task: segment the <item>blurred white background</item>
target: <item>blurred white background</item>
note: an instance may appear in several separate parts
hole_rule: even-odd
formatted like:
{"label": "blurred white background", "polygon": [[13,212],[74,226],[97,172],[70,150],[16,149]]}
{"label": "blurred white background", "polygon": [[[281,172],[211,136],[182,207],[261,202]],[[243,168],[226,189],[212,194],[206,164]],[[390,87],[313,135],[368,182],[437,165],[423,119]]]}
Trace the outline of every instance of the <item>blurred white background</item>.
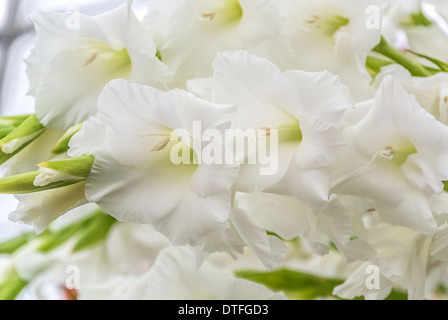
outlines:
{"label": "blurred white background", "polygon": [[[116,7],[126,2],[126,0],[0,0],[0,116],[10,115],[27,114],[33,113],[34,107],[33,97],[27,96],[28,82],[23,61],[33,46],[35,34],[29,16],[33,12],[40,11],[50,14],[56,12],[63,12],[72,10],[75,5],[82,14],[95,15]],[[17,203],[14,196],[0,195],[0,242],[10,238],[20,232],[29,230],[28,226],[10,223],[7,218],[9,213],[15,209]],[[137,1],[132,5],[138,16],[143,13],[150,0]]]}

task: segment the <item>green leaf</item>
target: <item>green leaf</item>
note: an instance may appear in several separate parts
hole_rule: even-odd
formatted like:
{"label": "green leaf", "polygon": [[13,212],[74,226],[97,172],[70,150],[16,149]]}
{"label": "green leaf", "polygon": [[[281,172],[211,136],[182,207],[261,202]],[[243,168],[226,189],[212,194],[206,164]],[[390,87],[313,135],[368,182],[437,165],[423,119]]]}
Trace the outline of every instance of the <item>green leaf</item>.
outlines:
{"label": "green leaf", "polygon": [[305,300],[310,300],[319,297],[328,297],[332,296],[333,288],[340,284],[344,281],[333,279],[328,279],[311,275],[304,273],[287,269],[279,269],[271,272],[257,271],[251,271],[247,270],[243,271],[237,271],[236,276],[244,279],[262,284],[274,291],[283,291],[290,299]]}
{"label": "green leaf", "polygon": [[57,248],[66,242],[74,236],[79,230],[81,228],[86,225],[86,220],[82,220],[81,222],[73,224],[61,229],[56,231],[52,231],[48,229],[43,233],[39,236],[40,244],[37,251],[44,252],[49,252]]}
{"label": "green leaf", "polygon": [[[320,277],[302,272],[286,269],[279,269],[270,272],[249,270],[236,271],[235,276],[264,285],[274,291],[283,291],[290,299],[303,300],[310,300],[322,297],[330,297],[340,299],[332,294],[334,288],[344,282],[344,280],[338,279]],[[407,299],[407,295],[399,291],[393,290],[388,299],[399,300],[403,300]]]}
{"label": "green leaf", "polygon": [[81,129],[82,125],[83,124],[78,124],[68,129],[66,133],[62,136],[56,144],[52,151],[52,153],[57,154],[61,154],[67,152],[69,149],[69,143],[72,137]]}
{"label": "green leaf", "polygon": [[27,243],[34,238],[35,238],[35,234],[31,232],[27,233],[25,233],[7,241],[2,243],[0,243],[0,254],[11,254],[18,250],[21,247]]}
{"label": "green leaf", "polygon": [[113,217],[107,214],[99,214],[87,225],[85,229],[81,230],[79,239],[73,248],[73,252],[78,252],[91,247],[97,244],[105,239],[114,223],[117,222]]}
{"label": "green leaf", "polygon": [[25,194],[37,192],[59,188],[75,184],[81,181],[63,181],[51,183],[45,186],[35,186],[34,183],[35,178],[41,173],[40,171],[28,172],[30,173],[21,174],[3,178],[0,178],[0,193],[7,194]]}
{"label": "green leaf", "polygon": [[76,242],[73,249],[74,252],[78,252],[88,248],[98,243],[106,237],[111,227],[116,221],[114,218],[100,210],[97,210],[89,216],[63,228],[59,230],[53,231],[51,229],[47,229],[44,233],[38,236],[41,243],[37,250],[44,252],[49,252],[57,248],[71,239],[77,238]]}
{"label": "green leaf", "polygon": [[3,276],[0,282],[0,300],[14,300],[28,283],[27,281],[21,278],[17,271],[14,269],[8,272],[5,276]]}
{"label": "green leaf", "polygon": [[59,161],[53,161],[40,163],[38,166],[41,167],[46,168],[67,174],[71,176],[86,178],[89,176],[94,161],[94,157],[90,155],[86,155],[88,156],[84,156],[73,158],[71,158]]}
{"label": "green leaf", "polygon": [[401,65],[405,68],[414,76],[427,77],[433,74],[428,68],[421,64],[411,59],[398,50],[392,46],[382,37],[380,43],[372,51],[379,53]]}
{"label": "green leaf", "polygon": [[31,115],[25,120],[16,128],[0,140],[0,164],[2,164],[18,153],[33,141],[39,137],[45,130],[44,126],[39,122],[35,115]]}

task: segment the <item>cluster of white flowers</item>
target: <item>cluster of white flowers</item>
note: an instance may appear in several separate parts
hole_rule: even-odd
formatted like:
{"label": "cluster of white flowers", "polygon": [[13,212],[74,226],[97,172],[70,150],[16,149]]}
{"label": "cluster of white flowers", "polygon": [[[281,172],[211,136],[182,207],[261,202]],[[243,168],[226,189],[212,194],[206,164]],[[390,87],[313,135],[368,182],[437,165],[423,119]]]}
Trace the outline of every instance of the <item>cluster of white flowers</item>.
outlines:
{"label": "cluster of white flowers", "polygon": [[[403,296],[413,299],[442,297],[448,284],[448,192],[448,111],[448,7],[443,1],[393,0],[157,0],[148,5],[144,19],[137,19],[130,2],[109,12],[91,17],[75,12],[31,15],[36,29],[36,45],[26,61],[31,94],[35,99],[35,115],[0,118],[0,162],[5,176],[0,180],[0,193],[15,194],[20,203],[9,220],[33,225],[36,233],[27,233],[0,245],[0,252],[12,255],[0,273],[0,297],[15,297],[26,285],[41,296],[47,283],[58,283],[67,295],[88,299],[270,299],[327,297],[381,299]],[[318,275],[332,278],[319,280],[314,288],[303,288]],[[67,283],[69,266],[75,270],[72,286]],[[291,281],[282,293],[280,282]],[[311,273],[303,271],[314,266]]]}

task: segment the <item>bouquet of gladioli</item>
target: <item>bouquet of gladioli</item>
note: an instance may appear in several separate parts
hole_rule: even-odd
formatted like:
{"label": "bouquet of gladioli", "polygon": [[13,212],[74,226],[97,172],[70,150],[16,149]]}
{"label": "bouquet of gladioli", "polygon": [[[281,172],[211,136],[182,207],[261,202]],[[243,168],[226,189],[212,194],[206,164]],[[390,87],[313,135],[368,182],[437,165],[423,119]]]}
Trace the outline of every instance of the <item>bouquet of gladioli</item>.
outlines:
{"label": "bouquet of gladioli", "polygon": [[9,257],[0,270],[0,299],[15,299],[25,289],[41,299],[50,285],[67,299],[356,299],[438,299],[447,297],[448,275],[448,91],[448,2],[440,0],[157,0],[149,3],[144,18],[137,18],[130,2],[93,18],[74,11],[47,16],[38,12],[31,16],[36,32],[35,46],[26,61],[30,95],[35,98],[35,114],[0,118],[0,163],[3,169],[0,193],[14,194],[20,203],[9,216],[10,221],[30,224],[34,230],[0,244],[0,253]]}

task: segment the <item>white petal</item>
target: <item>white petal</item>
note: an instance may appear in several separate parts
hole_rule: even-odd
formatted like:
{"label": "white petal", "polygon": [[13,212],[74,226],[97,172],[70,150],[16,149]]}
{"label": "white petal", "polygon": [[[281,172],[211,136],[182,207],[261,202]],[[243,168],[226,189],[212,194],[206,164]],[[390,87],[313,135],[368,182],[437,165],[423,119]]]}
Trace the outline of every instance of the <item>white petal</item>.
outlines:
{"label": "white petal", "polygon": [[297,71],[296,70],[286,72],[282,75],[287,83],[294,88],[294,93],[293,100],[288,103],[285,107],[288,112],[300,120],[303,114],[321,119],[334,126],[339,126],[346,110],[353,106],[352,98],[349,93],[348,88],[342,85],[338,77],[327,72],[321,72],[311,73],[303,71]]}
{"label": "white petal", "polygon": [[[114,67],[114,62],[109,62],[104,59],[95,59],[100,62],[89,63],[97,53],[102,48],[100,43],[98,49],[94,46],[69,49],[60,53],[54,57],[47,68],[36,92],[36,115],[43,125],[65,129],[83,121],[96,114],[97,110],[96,102],[105,84],[110,80],[116,78],[126,78],[131,70],[124,66],[118,69]],[[111,67],[107,66],[111,63]]]}
{"label": "white petal", "polygon": [[81,129],[72,137],[69,143],[69,147],[68,154],[71,157],[79,157],[85,155],[92,155],[96,153],[106,141],[107,138],[106,133],[107,128],[105,123],[95,116],[84,122]]}
{"label": "white petal", "polygon": [[45,191],[33,194],[16,196],[19,201],[17,209],[9,215],[9,220],[16,222],[22,222],[33,226],[36,232],[39,233],[43,232],[51,222],[70,210],[87,203],[84,193],[85,184],[83,182],[57,189]]}
{"label": "white petal", "polygon": [[235,200],[238,207],[247,212],[255,223],[261,227],[277,234],[281,237],[287,240],[293,239],[306,232],[309,226],[308,216],[313,214],[310,209],[296,198],[279,195],[264,193],[237,193]]}
{"label": "white petal", "polygon": [[282,180],[272,187],[265,190],[269,192],[296,197],[308,205],[314,210],[318,212],[322,210],[327,204],[330,198],[329,191],[330,179],[327,174],[327,173],[322,170],[311,170],[303,171],[293,165],[290,166],[290,167]]}
{"label": "white petal", "polygon": [[282,240],[274,236],[268,236],[264,227],[258,223],[243,210],[236,208],[231,211],[229,219],[229,229],[216,230],[200,240],[198,247],[201,251],[212,253],[215,252],[225,252],[235,259],[240,255],[244,253],[244,249],[249,246],[268,270],[270,270],[279,265],[285,257],[287,249]]}
{"label": "white petal", "polygon": [[218,129],[222,133],[224,133],[224,129],[229,129],[231,120],[235,117],[236,109],[234,103],[224,104],[215,104],[201,99],[186,91],[175,89],[167,93],[174,103],[181,122],[175,129],[181,128],[186,130],[192,134],[194,130],[193,125],[193,121],[200,121],[201,127],[203,130],[212,129]]}
{"label": "white petal", "polygon": [[188,81],[186,86],[187,90],[187,91],[191,92],[200,98],[208,101],[212,101],[213,79],[211,78],[199,78],[195,79],[192,79]]}
{"label": "white petal", "polygon": [[279,13],[276,2],[271,0],[250,0],[238,1],[244,13],[240,19],[229,24],[220,25],[220,12],[208,20],[201,17],[204,13],[214,12],[227,4],[221,1],[205,1],[189,0],[187,1],[158,1],[151,7],[148,15],[145,20],[156,39],[163,60],[175,74],[173,85],[181,88],[185,87],[185,82],[191,79],[212,76],[211,64],[217,53],[229,50],[244,49],[271,60],[283,67],[287,67],[291,64],[292,53],[282,32],[283,20]]}
{"label": "white petal", "polygon": [[152,299],[175,300],[179,299],[198,300],[206,299],[211,300],[244,299],[284,299],[284,295],[280,294],[275,294],[263,286],[246,280],[236,279],[230,275],[205,262],[199,267],[197,263],[197,257],[191,248],[183,247],[171,247],[162,251],[157,259],[155,264],[146,275],[136,281],[134,286],[129,292],[126,299]]}
{"label": "white petal", "polygon": [[256,129],[265,127],[274,128],[291,123],[294,119],[289,115],[280,109],[280,105],[283,98],[280,94],[281,90],[281,74],[279,68],[269,61],[247,53],[246,51],[230,51],[218,55],[213,64],[214,72],[213,101],[217,103],[235,103],[237,106],[237,113],[234,126],[239,127]]}
{"label": "white petal", "polygon": [[[284,258],[287,250],[286,246],[276,237],[268,237],[265,229],[261,228],[254,224],[246,213],[242,210],[237,209],[233,212],[232,221],[233,225],[245,243],[252,249],[268,270],[271,270],[279,265]],[[278,239],[278,241],[273,239]]]}
{"label": "white petal", "polygon": [[79,14],[79,25],[71,29],[67,24],[73,21],[72,13],[58,14],[46,17],[42,14],[36,14],[33,18],[36,27],[37,35],[36,45],[27,61],[28,66],[27,71],[30,78],[30,92],[36,99],[36,114],[41,122],[46,126],[67,129],[73,125],[81,122],[96,114],[98,97],[105,84],[116,78],[127,78],[131,81],[136,81],[143,84],[154,85],[164,88],[166,80],[170,77],[167,68],[155,56],[157,51],[150,35],[136,17],[128,5],[124,5],[101,15],[90,17]]}
{"label": "white petal", "polygon": [[129,84],[123,80],[115,80],[110,83],[102,93],[99,101],[100,117],[108,126],[109,147],[112,154],[121,164],[132,165],[140,167],[148,167],[151,163],[151,159],[158,157],[159,151],[154,149],[163,141],[170,138],[173,130],[184,129],[191,135],[195,134],[194,125],[195,120],[201,125],[201,130],[212,128],[222,131],[230,125],[230,121],[234,114],[234,107],[213,104],[200,99],[191,94],[179,90],[175,90],[165,93],[152,88],[135,84]]}
{"label": "white petal", "polygon": [[230,213],[230,202],[231,192],[229,191],[220,193],[204,198],[200,197],[190,191],[185,194],[180,204],[163,218],[153,223],[159,231],[170,239],[173,244],[178,245],[182,245],[189,244],[194,245],[203,237],[212,232],[215,232],[221,229],[228,228],[228,220]]}
{"label": "white petal", "polygon": [[418,231],[427,235],[431,235],[435,233],[437,229],[437,224],[428,201],[428,199],[417,192],[408,191],[403,202],[396,206],[386,206],[379,202],[377,205],[379,212],[383,221],[391,224],[404,226]]}
{"label": "white petal", "polygon": [[166,159],[162,164],[153,166],[144,170],[129,166],[122,166],[115,161],[107,151],[103,150],[97,154],[91,173],[86,182],[86,194],[89,201],[94,202],[120,221],[134,222],[146,224],[150,223],[156,226],[157,230],[169,238],[172,242],[177,244],[196,243],[199,239],[215,229],[225,228],[230,211],[230,189],[204,198],[193,193],[189,186],[189,180],[193,172],[189,169],[173,166],[169,161],[169,152],[164,153]]}
{"label": "white petal", "polygon": [[160,251],[169,246],[169,241],[162,235],[149,225],[134,224],[128,223],[115,223],[110,230],[105,241],[105,245],[107,250],[108,262],[119,268],[119,270],[127,274],[138,275],[145,273],[154,262]]}
{"label": "white petal", "polygon": [[364,296],[368,299],[376,299],[381,300],[386,298],[390,293],[392,289],[392,283],[381,275],[380,276],[380,280],[379,289],[368,289],[366,285],[367,279],[372,274],[366,271],[370,264],[368,263],[364,263],[352,274],[348,278],[343,284],[338,286],[334,289],[333,294],[346,299],[354,299],[355,297]]}
{"label": "white petal", "polygon": [[134,84],[129,84],[124,80],[114,80],[103,91],[98,102],[100,119],[106,123],[109,149],[114,158],[122,164],[143,167],[151,166],[151,159],[158,156],[158,152],[153,151],[156,146],[162,141],[170,137],[173,127],[178,128],[175,123],[179,121],[173,102],[163,93],[153,88]]}
{"label": "white petal", "polygon": [[299,146],[293,162],[297,167],[303,170],[316,169],[328,167],[336,161],[337,157],[344,149],[347,143],[337,127],[323,121],[317,117],[304,117],[301,122],[300,126],[303,134],[303,140]]}
{"label": "white petal", "polygon": [[337,178],[333,180],[333,187],[335,192],[341,194],[348,194],[355,195],[383,202],[392,205],[396,205],[400,203],[404,200],[407,190],[412,187],[402,177],[400,171],[390,165],[389,160],[378,157],[369,163],[369,158],[360,155],[355,151],[348,149],[341,158],[339,158],[334,168],[335,175]]}
{"label": "white petal", "polygon": [[230,190],[239,176],[240,168],[236,165],[214,164],[209,165],[207,164],[200,164],[191,178],[191,186],[194,192],[201,197],[206,197]]}
{"label": "white petal", "polygon": [[129,166],[123,166],[116,162],[107,150],[102,149],[96,154],[91,173],[86,182],[86,195],[88,200],[97,204],[120,221],[135,222],[146,224],[158,221],[163,218],[170,212],[179,205],[183,198],[187,186],[188,180],[182,178],[177,171],[169,167],[164,170],[156,166],[154,169],[142,170]]}
{"label": "white petal", "polygon": [[[351,238],[354,234],[354,229],[352,220],[345,209],[338,200],[333,199],[323,213],[317,217],[317,232],[316,241],[319,241],[319,234],[327,236],[336,246],[344,256],[349,263],[358,260],[367,260],[375,256],[376,252],[366,240],[356,239],[352,240]],[[319,242],[326,244],[323,240]]]}
{"label": "white petal", "polygon": [[[282,143],[278,145],[278,154],[273,154],[268,158],[269,162],[267,165],[258,161],[253,164],[251,163],[242,165],[239,178],[235,185],[236,191],[247,192],[259,192],[271,187],[283,179],[290,166],[297,151],[297,143]],[[269,170],[267,174],[261,174],[264,170]],[[260,149],[257,149],[254,153],[257,154]]]}
{"label": "white petal", "polygon": [[36,38],[35,47],[32,51],[31,55],[26,59],[27,67],[27,73],[30,80],[30,86],[29,93],[35,95],[47,66],[55,55],[59,52],[67,50],[70,46],[73,47],[74,43],[78,45],[83,42],[80,40],[85,37],[106,43],[108,42],[107,36],[91,18],[80,13],[79,19],[80,25],[82,24],[84,28],[75,28],[71,31],[65,27],[65,23],[73,18],[71,13],[59,14],[54,14],[48,17],[40,11],[31,15],[31,20],[33,21],[36,32]]}

